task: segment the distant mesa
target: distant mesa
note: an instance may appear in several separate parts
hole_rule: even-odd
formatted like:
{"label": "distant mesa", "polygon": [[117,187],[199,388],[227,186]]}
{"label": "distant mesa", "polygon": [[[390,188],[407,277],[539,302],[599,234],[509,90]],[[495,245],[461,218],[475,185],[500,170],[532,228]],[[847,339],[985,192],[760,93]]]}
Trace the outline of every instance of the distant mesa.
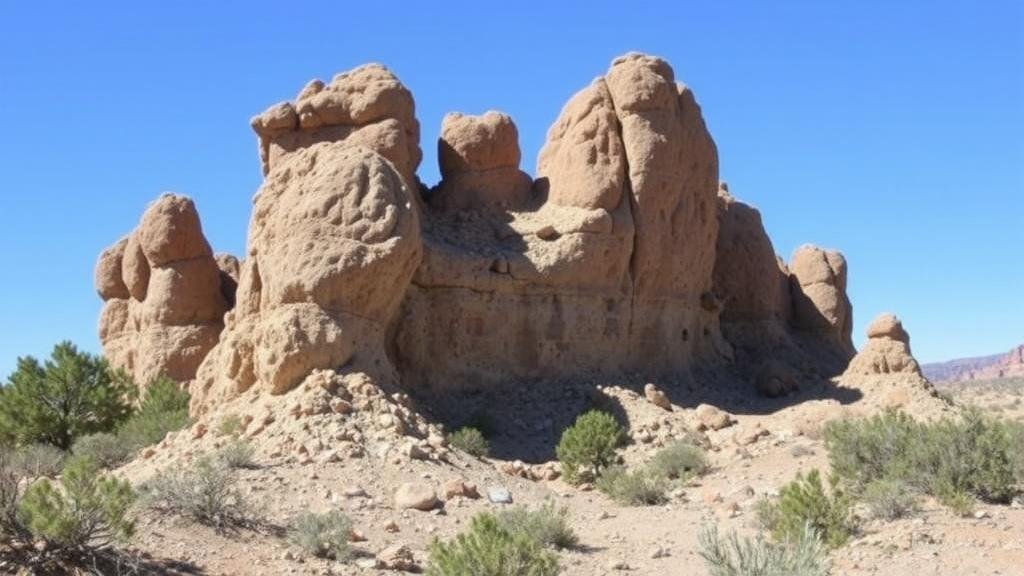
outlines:
{"label": "distant mesa", "polygon": [[956,359],[944,362],[926,364],[922,366],[924,374],[931,380],[937,383],[947,383],[976,381],[1004,378],[1024,378],[1024,343],[1004,353],[986,356]]}
{"label": "distant mesa", "polygon": [[283,395],[320,370],[365,374],[384,389],[440,391],[506,385],[519,381],[628,376],[691,380],[698,374],[717,373],[746,380],[761,393],[774,396],[843,372],[851,359],[866,372],[917,370],[895,318],[880,320],[865,352],[855,358],[851,337],[852,309],[846,293],[848,266],[841,253],[807,245],[797,250],[787,264],[777,257],[756,209],[734,198],[719,177],[718,154],[695,97],[663,59],[633,52],[614,60],[607,73],[572,96],[551,128],[539,156],[536,179],[522,171],[517,129],[512,118],[494,110],[478,116],[452,112],[442,120],[438,146],[441,181],[431,188],[419,181],[420,127],[412,94],[386,67],[372,63],[323,81],[311,80],[293,101],[278,103],[252,119],[265,179],[254,200],[244,259],[215,256],[204,238],[193,203],[182,196],[164,195],[147,209],[137,229],[100,255],[95,283],[105,302],[99,329],[107,356],[142,382],[162,372],[190,385],[195,415],[242,396]]}

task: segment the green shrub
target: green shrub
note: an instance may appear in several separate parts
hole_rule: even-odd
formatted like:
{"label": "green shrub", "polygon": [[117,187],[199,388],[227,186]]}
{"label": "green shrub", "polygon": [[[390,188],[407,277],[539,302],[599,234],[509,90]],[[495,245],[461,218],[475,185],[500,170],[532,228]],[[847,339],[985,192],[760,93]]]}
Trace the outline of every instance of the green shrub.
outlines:
{"label": "green shrub", "polygon": [[605,412],[591,410],[578,417],[573,425],[564,431],[556,448],[556,454],[562,465],[563,476],[569,483],[578,483],[596,478],[606,468],[617,460],[616,449],[625,442],[625,431],[615,420],[613,416]]}
{"label": "green shrub", "polygon": [[22,477],[29,478],[48,477],[53,478],[60,474],[68,454],[60,449],[48,444],[34,444],[21,447],[16,449],[10,460],[10,466]]}
{"label": "green shrub", "polygon": [[470,427],[463,427],[448,436],[448,441],[451,446],[475,457],[481,458],[488,455],[490,450],[489,443],[480,430]]}
{"label": "green shrub", "polygon": [[188,412],[189,394],[174,381],[164,376],[156,379],[147,386],[136,411],[118,431],[118,436],[133,453],[141,449],[159,442],[170,432],[186,428],[191,422]]}
{"label": "green shrub", "polygon": [[935,496],[949,505],[956,505],[962,512],[966,500],[972,495],[990,502],[1007,503],[1019,492],[1016,484],[1020,481],[1020,462],[1024,452],[1016,424],[984,416],[978,410],[967,410],[960,419],[946,419],[931,423],[914,421],[908,416],[892,411],[868,419],[833,422],[826,427],[826,439],[833,471],[854,494],[861,494],[868,484],[881,479],[901,480],[919,491]]}
{"label": "green shrub", "polygon": [[652,473],[671,479],[677,479],[684,480],[690,477],[699,475],[707,470],[707,459],[703,450],[699,447],[684,441],[676,441],[658,451],[648,466]]}
{"label": "green shrub", "polygon": [[223,436],[237,436],[241,434],[244,429],[244,424],[242,418],[236,414],[229,414],[222,418],[218,426],[218,433]]}
{"label": "green shrub", "polygon": [[577,537],[568,523],[568,511],[567,507],[557,508],[553,501],[549,500],[534,510],[523,506],[516,506],[500,512],[497,517],[500,526],[505,530],[513,534],[524,534],[543,546],[562,549],[574,547],[578,541]]}
{"label": "green shrub", "polygon": [[143,499],[147,506],[159,512],[180,515],[220,530],[254,524],[253,511],[246,497],[237,486],[237,477],[234,471],[218,458],[208,455],[198,459],[189,467],[179,467],[156,477],[142,486]]}
{"label": "green shrub", "polygon": [[620,504],[631,506],[655,505],[667,502],[668,479],[647,469],[642,469],[631,472],[620,466],[613,466],[606,469],[598,479],[596,485],[598,489]]}
{"label": "green shrub", "polygon": [[434,541],[431,545],[429,563],[426,572],[428,576],[553,576],[559,572],[557,557],[526,534],[514,534],[503,528],[495,517],[488,513],[481,513],[474,517],[469,530],[449,542]]}
{"label": "green shrub", "polygon": [[133,452],[131,448],[116,435],[108,432],[102,432],[81,437],[73,444],[72,453],[76,456],[89,457],[102,468],[109,469],[115,468],[130,458]]}
{"label": "green shrub", "polygon": [[217,458],[221,460],[227,467],[232,469],[249,468],[255,467],[254,456],[255,449],[250,442],[237,438],[230,441],[216,453]]}
{"label": "green shrub", "polygon": [[136,497],[130,485],[124,481],[100,475],[98,465],[89,458],[73,457],[69,461],[61,477],[61,489],[57,489],[49,480],[41,480],[28,487],[18,506],[18,518],[36,538],[42,538],[56,548],[72,549],[102,548],[117,540],[127,539],[134,533],[134,524],[128,517],[128,512]]}
{"label": "green shrub", "polygon": [[294,522],[290,532],[290,541],[312,555],[323,558],[333,558],[337,560],[346,560],[352,552],[348,543],[348,539],[352,526],[350,519],[339,511],[331,511],[326,513],[319,514],[307,512],[300,515]]}
{"label": "green shrub", "polygon": [[782,544],[772,544],[759,536],[755,539],[745,538],[741,540],[734,530],[725,538],[720,536],[716,526],[703,529],[699,536],[699,554],[704,560],[710,576],[828,576],[830,565],[820,538],[810,525],[805,525],[795,539]]}
{"label": "green shrub", "polygon": [[884,478],[903,478],[912,475],[908,452],[918,431],[918,424],[906,414],[891,409],[881,414],[865,419],[848,419],[832,421],[825,426],[825,443],[829,453],[832,472],[842,479],[845,487],[855,494],[860,494],[868,483]]}
{"label": "green shrub", "polygon": [[842,546],[853,532],[850,498],[838,487],[838,479],[833,475],[831,483],[831,495],[825,491],[818,470],[813,470],[805,476],[799,473],[794,481],[781,488],[778,499],[766,505],[762,504],[758,510],[758,518],[771,532],[774,539],[778,542],[794,541],[800,538],[806,524],[821,535],[827,545],[834,548]]}
{"label": "green shrub", "polygon": [[913,489],[901,480],[884,478],[869,483],[865,488],[862,497],[864,502],[868,507],[871,516],[878,519],[893,520],[906,516],[914,512],[917,507],[916,495]]}
{"label": "green shrub", "polygon": [[55,345],[50,359],[41,364],[32,356],[19,358],[16,371],[10,375],[7,385],[0,389],[0,436],[21,444],[46,443],[67,451],[78,437],[93,433],[113,430],[130,415],[130,406],[127,401],[131,390],[130,381],[121,374],[113,372],[102,358],[82,352],[68,341]]}

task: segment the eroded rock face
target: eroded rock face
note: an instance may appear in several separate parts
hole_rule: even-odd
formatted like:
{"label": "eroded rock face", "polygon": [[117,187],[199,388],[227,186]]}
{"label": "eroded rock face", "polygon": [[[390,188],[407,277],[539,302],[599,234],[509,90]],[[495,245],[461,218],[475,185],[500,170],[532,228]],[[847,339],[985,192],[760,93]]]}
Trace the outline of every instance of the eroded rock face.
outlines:
{"label": "eroded rock face", "polygon": [[165,375],[179,381],[187,381],[193,378],[200,363],[217,341],[233,290],[222,278],[221,272],[203,233],[194,203],[189,198],[165,193],[148,207],[135,231],[102,253],[96,265],[95,284],[104,304],[100,319],[99,332],[105,355],[114,367],[126,370],[142,386],[159,376]]}
{"label": "eroded rock face", "polygon": [[219,346],[208,356],[193,386],[193,402],[198,411],[230,399],[258,384],[272,394],[281,394],[295,388],[312,370],[357,367],[383,380],[396,380],[385,354],[385,332],[401,300],[421,254],[418,219],[411,192],[395,166],[379,153],[358,144],[344,140],[313,144],[277,159],[257,196],[250,225],[247,254],[241,268],[236,310],[227,317],[227,328]]}
{"label": "eroded rock face", "polygon": [[795,324],[799,329],[821,335],[849,356],[854,353],[851,336],[852,332],[852,307],[846,294],[847,266],[845,258],[838,251],[821,249],[815,246],[806,245],[797,249],[791,257],[789,267],[793,283],[793,300]]}
{"label": "eroded rock face", "polygon": [[[141,230],[104,252],[97,267],[97,288],[108,302],[101,325],[115,355],[124,332],[135,330],[135,317],[160,326],[199,326],[235,305],[208,342],[192,347],[203,366],[190,374],[194,413],[201,414],[244,394],[287,394],[314,373],[363,374],[385,389],[395,386],[433,390],[498,385],[519,380],[629,375],[688,377],[692,371],[739,364],[757,388],[775,396],[797,387],[817,341],[851,354],[845,262],[840,254],[813,248],[799,249],[788,268],[777,258],[756,210],[719,189],[717,152],[691,90],[676,82],[672,68],[663,59],[632,53],[615,60],[606,74],[573,96],[550,129],[539,158],[536,182],[520,170],[521,153],[514,121],[498,111],[477,116],[451,113],[442,120],[438,159],[442,180],[428,193],[414,174],[420,161],[419,126],[411,93],[382,65],[367,65],[337,76],[329,83],[310,81],[294,101],[276,104],[253,119],[265,180],[254,201],[245,258],[213,257],[198,228],[198,216],[174,204],[148,212]],[[144,312],[132,312],[132,301],[153,302]]]}

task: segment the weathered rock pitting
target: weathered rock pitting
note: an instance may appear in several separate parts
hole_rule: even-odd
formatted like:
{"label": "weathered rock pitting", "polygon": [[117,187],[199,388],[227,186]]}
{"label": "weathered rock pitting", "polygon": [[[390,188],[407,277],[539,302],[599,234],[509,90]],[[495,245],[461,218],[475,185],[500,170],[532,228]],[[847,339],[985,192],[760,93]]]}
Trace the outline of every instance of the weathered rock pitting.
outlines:
{"label": "weathered rock pitting", "polygon": [[[494,111],[478,116],[453,113],[443,119],[438,147],[441,181],[430,190],[415,177],[420,160],[419,126],[412,95],[387,68],[373,63],[337,76],[329,83],[312,80],[293,102],[278,103],[253,119],[265,180],[255,199],[244,260],[213,256],[195,223],[161,232],[154,223],[105,251],[97,267],[97,286],[107,303],[102,326],[105,347],[114,364],[151,375],[174,363],[150,360],[161,353],[122,318],[131,301],[147,301],[154,284],[164,300],[145,317],[158,326],[204,326],[203,345],[190,347],[192,363],[170,375],[191,385],[194,413],[202,414],[245,393],[285,395],[317,370],[364,374],[386,389],[437,391],[502,385],[512,381],[624,375],[682,380],[699,371],[724,369],[749,379],[761,392],[777,396],[799,386],[802,380],[837,374],[853,354],[845,259],[837,252],[804,246],[787,266],[778,259],[756,211],[719,188],[717,152],[692,91],[680,84],[666,61],[639,53],[616,58],[607,73],[571,98],[551,128],[539,157],[536,181],[520,169],[518,133],[511,117]],[[167,267],[181,270],[175,278],[164,278]]]}

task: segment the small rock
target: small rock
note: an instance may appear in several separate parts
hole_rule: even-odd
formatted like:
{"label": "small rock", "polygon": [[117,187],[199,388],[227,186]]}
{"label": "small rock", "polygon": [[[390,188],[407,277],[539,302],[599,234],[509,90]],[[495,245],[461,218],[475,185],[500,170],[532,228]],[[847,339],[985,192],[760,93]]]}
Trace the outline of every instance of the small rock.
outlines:
{"label": "small rock", "polygon": [[387,570],[408,571],[410,572],[418,570],[418,566],[409,547],[403,544],[394,544],[378,553],[376,558],[380,566]]}
{"label": "small rock", "polygon": [[475,484],[464,481],[460,479],[454,479],[445,483],[443,487],[443,495],[445,500],[450,500],[455,497],[461,497],[475,499],[481,497]]}
{"label": "small rock", "polygon": [[393,519],[384,525],[384,530],[389,533],[396,533],[400,532],[400,528],[398,524]]}
{"label": "small rock", "polygon": [[492,503],[501,504],[510,504],[514,501],[511,493],[507,488],[501,487],[490,487],[487,491],[488,500]]}
{"label": "small rock", "polygon": [[615,571],[622,571],[629,570],[630,566],[623,560],[612,560],[607,565],[607,569]]}
{"label": "small rock", "polygon": [[394,499],[396,507],[400,509],[413,509],[423,511],[428,511],[437,506],[438,502],[437,496],[435,491],[431,486],[421,483],[403,483],[396,491]]}
{"label": "small rock", "polygon": [[652,383],[647,383],[644,388],[644,394],[647,401],[656,406],[665,410],[671,411],[672,407],[671,403],[667,396]]}
{"label": "small rock", "polygon": [[719,430],[730,426],[736,422],[735,418],[730,414],[715,407],[708,404],[699,404],[695,411],[695,415],[698,421],[699,425],[706,429]]}
{"label": "small rock", "polygon": [[666,548],[659,546],[655,547],[650,554],[650,558],[654,559],[658,559],[663,558],[670,556],[669,552]]}

